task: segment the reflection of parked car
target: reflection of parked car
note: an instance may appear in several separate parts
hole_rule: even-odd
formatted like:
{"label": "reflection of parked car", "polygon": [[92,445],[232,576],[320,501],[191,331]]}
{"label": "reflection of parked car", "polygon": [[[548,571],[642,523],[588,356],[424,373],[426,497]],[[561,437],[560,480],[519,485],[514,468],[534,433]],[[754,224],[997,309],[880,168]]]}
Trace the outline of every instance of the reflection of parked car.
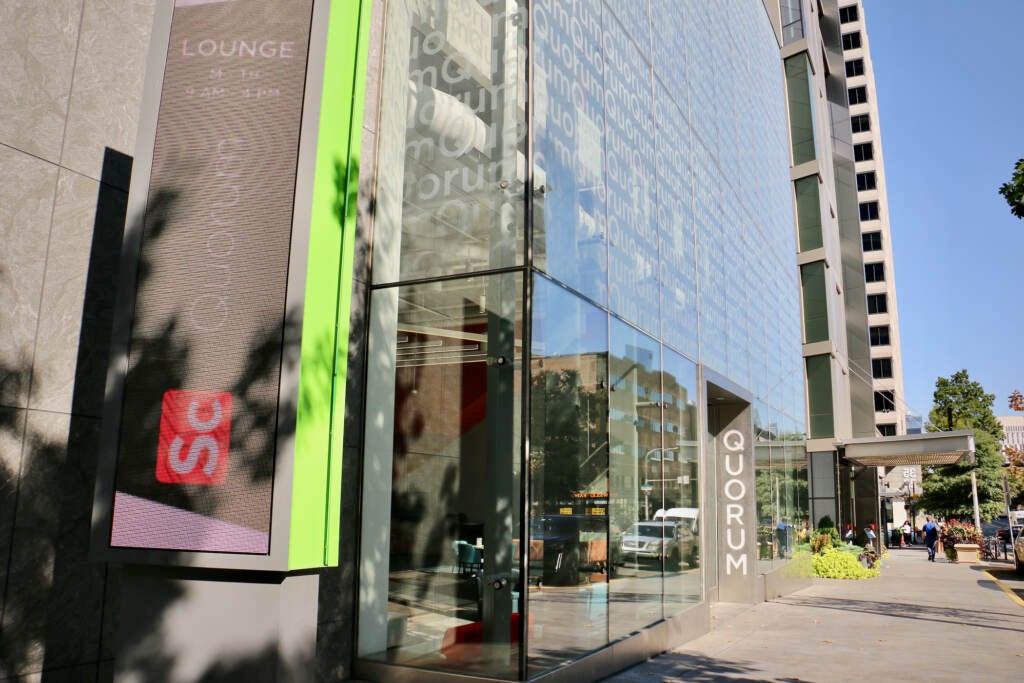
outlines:
{"label": "reflection of parked car", "polygon": [[[531,548],[530,557],[530,574],[546,584],[576,585],[580,582],[581,572],[605,572],[607,563],[607,519],[601,516],[579,515],[540,515],[531,520],[530,533]],[[533,548],[539,542],[544,550],[536,556]]]}
{"label": "reflection of parked car", "polygon": [[620,545],[621,559],[638,562],[646,559],[665,560],[667,569],[678,569],[683,561],[692,566],[697,566],[698,546],[697,539],[687,522],[679,522],[672,520],[656,520],[635,523],[622,535]]}
{"label": "reflection of parked car", "polygon": [[1015,535],[1015,540],[1013,548],[1013,552],[1016,571],[1019,576],[1024,576],[1024,534],[1020,535]]}

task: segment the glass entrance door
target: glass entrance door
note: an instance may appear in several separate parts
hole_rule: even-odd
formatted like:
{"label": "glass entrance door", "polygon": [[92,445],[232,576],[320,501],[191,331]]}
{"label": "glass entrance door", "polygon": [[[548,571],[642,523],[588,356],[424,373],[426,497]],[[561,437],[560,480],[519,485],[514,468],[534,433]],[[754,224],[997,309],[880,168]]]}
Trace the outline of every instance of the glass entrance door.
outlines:
{"label": "glass entrance door", "polygon": [[376,290],[372,300],[367,403],[360,594],[359,655],[379,662],[512,679],[519,678],[520,608],[519,536],[521,464],[520,387],[522,275],[500,274]]}

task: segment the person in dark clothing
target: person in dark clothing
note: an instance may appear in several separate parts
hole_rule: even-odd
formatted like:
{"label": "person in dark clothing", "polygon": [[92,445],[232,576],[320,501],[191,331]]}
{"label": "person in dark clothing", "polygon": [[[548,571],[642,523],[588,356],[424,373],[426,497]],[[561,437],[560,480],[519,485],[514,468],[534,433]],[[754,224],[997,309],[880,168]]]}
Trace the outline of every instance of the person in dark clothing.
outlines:
{"label": "person in dark clothing", "polygon": [[779,557],[783,558],[787,557],[788,541],[788,524],[782,519],[780,519],[777,525],[777,540]]}
{"label": "person in dark clothing", "polygon": [[935,558],[939,530],[937,525],[931,516],[928,516],[925,524],[923,530],[925,537],[925,541],[928,551],[928,560],[934,562]]}

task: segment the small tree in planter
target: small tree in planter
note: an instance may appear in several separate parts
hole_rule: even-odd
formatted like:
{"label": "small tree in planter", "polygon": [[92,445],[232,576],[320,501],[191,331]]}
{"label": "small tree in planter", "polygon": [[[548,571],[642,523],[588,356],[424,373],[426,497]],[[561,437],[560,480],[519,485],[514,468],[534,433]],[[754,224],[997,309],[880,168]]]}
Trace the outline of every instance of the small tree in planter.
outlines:
{"label": "small tree in planter", "polygon": [[981,531],[972,524],[953,519],[946,522],[942,529],[940,538],[947,558],[952,561],[958,561],[956,545],[975,544],[975,559],[976,557],[976,549],[982,542],[983,537]]}
{"label": "small tree in planter", "polygon": [[827,514],[821,518],[818,524],[817,535],[825,535],[829,537],[829,545],[837,548],[843,545],[839,532],[831,518]]}

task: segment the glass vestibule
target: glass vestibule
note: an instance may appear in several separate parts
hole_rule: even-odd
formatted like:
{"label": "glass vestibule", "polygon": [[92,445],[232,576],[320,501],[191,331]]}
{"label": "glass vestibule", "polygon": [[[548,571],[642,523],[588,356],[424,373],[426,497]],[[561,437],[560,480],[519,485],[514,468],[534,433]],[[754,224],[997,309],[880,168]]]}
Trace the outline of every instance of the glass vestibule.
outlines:
{"label": "glass vestibule", "polygon": [[360,589],[359,654],[364,658],[412,666],[518,679],[522,582],[519,569],[521,446],[522,275],[498,274],[376,290],[372,296],[366,412]]}
{"label": "glass vestibule", "polygon": [[610,496],[609,517],[615,572],[609,584],[610,639],[625,637],[664,617],[669,617],[701,599],[698,457],[696,442],[696,371],[693,363],[615,318],[611,319],[609,373]]}
{"label": "glass vestibule", "polygon": [[703,580],[700,567],[699,472],[696,433],[698,423],[696,364],[546,278],[534,276],[532,315],[529,498],[528,674],[537,675],[679,613],[701,600]]}
{"label": "glass vestibule", "polygon": [[[364,659],[433,670],[508,679],[539,675],[686,610],[703,599],[700,499],[698,464],[697,313],[701,312],[702,361],[746,385],[756,373],[754,357],[767,356],[782,336],[768,327],[763,351],[753,321],[754,297],[735,281],[760,282],[762,266],[741,251],[791,253],[782,240],[766,239],[753,251],[738,230],[774,230],[776,221],[750,218],[792,213],[749,182],[728,187],[738,176],[736,149],[772,146],[772,110],[735,130],[751,143],[728,144],[723,122],[771,98],[740,96],[718,77],[714,52],[715,33],[703,30],[704,15],[677,12],[645,3],[460,0],[388,0],[385,15],[374,181],[361,188],[372,211],[372,293],[369,309],[357,654]],[[778,74],[778,49],[767,21],[763,21],[759,73]],[[770,178],[770,153],[749,159],[749,180]],[[781,188],[788,182],[782,147],[775,165]],[[760,370],[762,389],[779,383]],[[786,364],[762,362],[782,373]],[[527,119],[527,64],[531,86]]]}
{"label": "glass vestibule", "polygon": [[539,276],[534,287],[532,329],[529,493],[530,511],[529,611],[533,629],[528,638],[529,671],[532,675],[568,662],[608,643],[607,576],[609,570],[608,535],[608,364],[607,313],[562,288]]}
{"label": "glass vestibule", "polygon": [[[360,587],[359,655],[367,660],[514,680],[520,676],[520,644],[526,640],[528,675],[538,675],[683,611],[701,600],[699,493],[695,364],[542,276],[534,276],[532,342],[528,357],[523,349],[523,281],[516,272],[376,289],[371,301]],[[521,527],[523,363],[529,357],[528,531]]]}

